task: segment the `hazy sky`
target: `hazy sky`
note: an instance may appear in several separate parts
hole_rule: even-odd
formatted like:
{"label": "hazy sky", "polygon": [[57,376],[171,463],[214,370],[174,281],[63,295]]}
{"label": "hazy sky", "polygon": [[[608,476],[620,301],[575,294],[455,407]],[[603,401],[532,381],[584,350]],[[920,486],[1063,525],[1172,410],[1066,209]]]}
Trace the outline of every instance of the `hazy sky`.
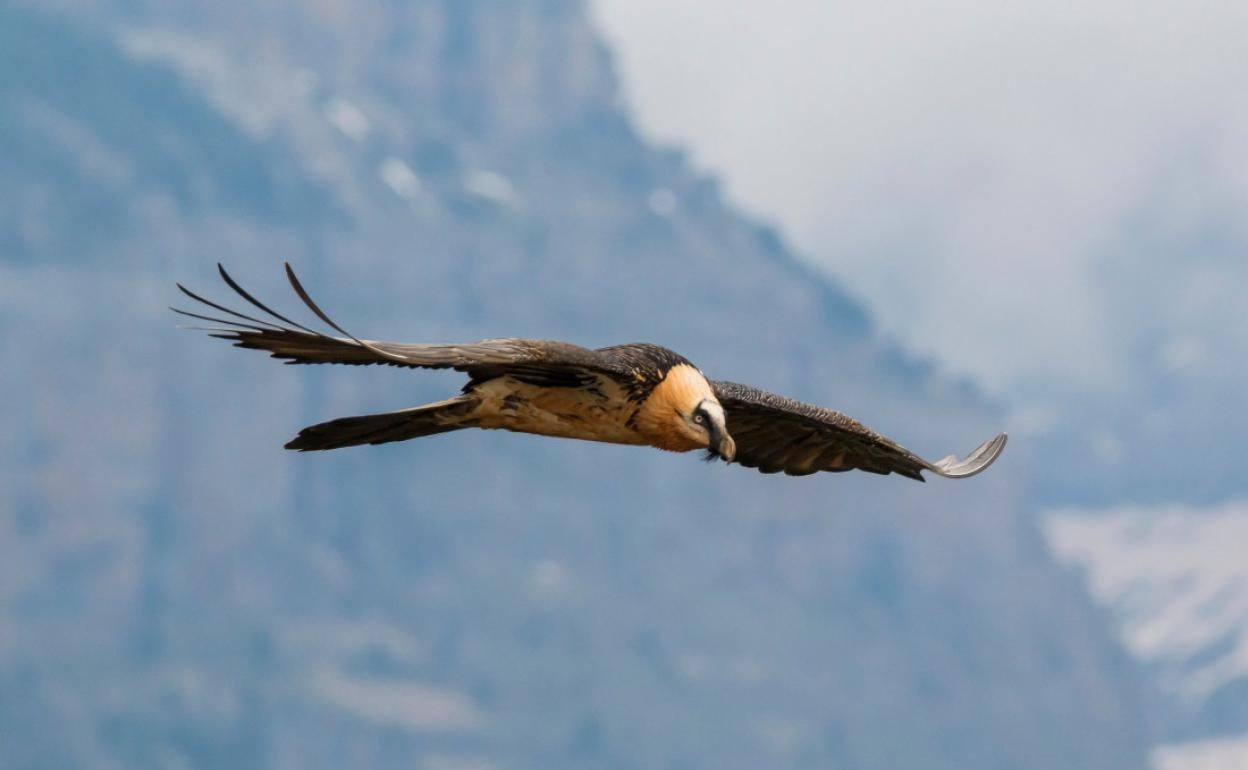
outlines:
{"label": "hazy sky", "polygon": [[699,166],[722,177],[734,202],[779,226],[804,256],[825,265],[864,296],[886,329],[956,370],[968,372],[1022,409],[1053,400],[1053,392],[1113,394],[1141,369],[1241,378],[1248,344],[1248,9],[1248,2],[1031,0],[1013,3],[778,0],[594,0],[599,26],[615,46],[628,99],[651,138],[688,147]]}

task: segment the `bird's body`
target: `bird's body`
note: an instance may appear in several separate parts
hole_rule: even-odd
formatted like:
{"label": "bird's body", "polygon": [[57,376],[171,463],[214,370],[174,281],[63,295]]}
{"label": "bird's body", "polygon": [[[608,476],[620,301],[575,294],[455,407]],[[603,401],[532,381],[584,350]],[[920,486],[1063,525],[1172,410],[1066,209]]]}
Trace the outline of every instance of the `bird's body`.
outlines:
{"label": "bird's body", "polygon": [[690,364],[680,363],[667,370],[654,388],[639,393],[604,375],[598,375],[584,382],[569,386],[547,386],[505,375],[469,385],[465,392],[479,399],[479,405],[470,418],[475,421],[475,427],[508,430],[555,437],[634,445],[647,445],[674,451],[685,451],[706,447],[695,437],[669,429],[669,421],[661,419],[678,404],[695,403],[714,394],[704,375]]}
{"label": "bird's body", "polygon": [[626,400],[621,388],[613,382],[598,378],[586,385],[554,388],[527,383],[510,376],[502,376],[471,387],[470,392],[481,399],[472,416],[476,428],[499,429],[563,438],[574,438],[618,444],[646,444],[646,440],[631,421],[639,406]]}
{"label": "bird's body", "polygon": [[976,474],[994,461],[1005,445],[1004,434],[980,446],[963,461],[953,456],[930,463],[842,414],[741,385],[709,379],[685,357],[657,345],[638,343],[591,349],[560,341],[507,338],[460,344],[414,344],[379,342],[355,338],[332,321],[309,297],[288,265],[287,274],[293,288],[310,310],[344,337],[327,336],[278,314],[244,291],[222,268],[221,276],[234,291],[273,320],[244,315],[179,287],[190,297],[232,318],[211,317],[183,311],[178,312],[222,325],[208,330],[240,347],[264,350],[290,363],[384,364],[417,368],[454,368],[470,376],[459,396],[397,412],[337,419],[303,429],[286,448],[307,451],[398,441],[468,428],[499,429],[554,437],[653,447],[678,452],[705,449],[712,456],[768,472],[783,471],[791,475],[859,469],[881,474],[896,473],[920,480],[925,469],[950,478]]}

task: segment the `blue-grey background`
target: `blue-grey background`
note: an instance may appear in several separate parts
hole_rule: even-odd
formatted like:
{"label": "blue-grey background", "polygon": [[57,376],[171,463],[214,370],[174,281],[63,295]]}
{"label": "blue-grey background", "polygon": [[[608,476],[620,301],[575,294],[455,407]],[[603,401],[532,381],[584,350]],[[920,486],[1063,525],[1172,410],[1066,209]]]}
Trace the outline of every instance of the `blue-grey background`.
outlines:
{"label": "blue-grey background", "polygon": [[[439,342],[505,335],[567,338],[590,346],[653,339],[683,352],[709,373],[843,409],[927,456],[967,450],[1019,416],[1005,389],[909,349],[856,291],[791,247],[785,233],[743,212],[682,149],[644,139],[591,9],[576,0],[219,3],[58,0],[0,5],[0,680],[0,767],[9,768],[740,768],[1143,768],[1153,746],[1235,734],[1248,726],[1248,689],[1236,673],[1195,701],[1178,697],[1162,675],[1191,662],[1142,658],[1078,574],[1054,560],[1041,510],[1106,504],[1223,500],[1243,492],[1238,409],[1172,448],[1143,440],[1130,474],[1090,469],[1084,434],[1056,429],[1017,438],[992,472],[961,484],[842,474],[791,480],[630,448],[471,432],[390,446],[299,456],[280,449],[300,426],[330,417],[400,407],[442,397],[460,384],[448,374],[286,367],[174,326],[175,279],[222,299],[215,262],[282,309],[295,310],[280,268],[289,259],[323,306],[357,335]],[[1168,403],[1169,382],[1158,377],[1137,402],[1216,407],[1231,379]],[[1189,652],[1196,664],[1238,648],[1230,631]],[[1140,264],[1173,265],[1174,255],[1156,243]],[[1129,426],[1133,402],[1121,398],[1110,417]]]}

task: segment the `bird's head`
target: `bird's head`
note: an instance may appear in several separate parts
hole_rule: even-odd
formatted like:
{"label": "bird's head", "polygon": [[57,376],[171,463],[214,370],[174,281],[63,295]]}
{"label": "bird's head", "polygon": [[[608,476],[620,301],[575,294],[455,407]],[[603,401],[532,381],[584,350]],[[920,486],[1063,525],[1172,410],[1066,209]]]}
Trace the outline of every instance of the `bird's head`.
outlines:
{"label": "bird's head", "polygon": [[736,447],[734,441],[727,431],[725,413],[721,404],[714,398],[703,398],[686,418],[689,427],[697,436],[700,441],[705,441],[708,460],[722,459],[726,462],[732,462],[735,457]]}
{"label": "bird's head", "polygon": [[672,451],[708,450],[708,459],[721,459],[730,462],[735,458],[736,447],[726,428],[726,414],[711,385],[700,371],[688,363],[682,363],[670,368],[645,400],[636,416],[637,427],[652,446]]}

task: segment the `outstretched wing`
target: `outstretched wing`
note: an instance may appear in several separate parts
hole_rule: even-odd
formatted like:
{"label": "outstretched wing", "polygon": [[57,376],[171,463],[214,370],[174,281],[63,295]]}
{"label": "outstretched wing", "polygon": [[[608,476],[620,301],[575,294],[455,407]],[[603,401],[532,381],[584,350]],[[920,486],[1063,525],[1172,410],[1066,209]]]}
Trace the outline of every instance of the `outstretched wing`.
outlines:
{"label": "outstretched wing", "polygon": [[923,482],[921,471],[927,470],[952,479],[971,476],[987,468],[1002,452],[1007,438],[1004,433],[981,445],[964,459],[950,456],[936,462],[927,461],[841,413],[785,398],[765,391],[731,382],[713,381],[712,386],[727,415],[727,429],[736,444],[736,462],[764,473],[784,472],[790,475],[805,475],[821,471],[841,472],[856,469],[881,474],[897,473]]}
{"label": "outstretched wing", "polygon": [[178,288],[189,297],[223,315],[209,315],[172,308],[177,313],[214,324],[211,328],[196,327],[243,348],[262,350],[291,364],[312,364],[385,365],[438,369],[451,368],[468,373],[476,379],[507,373],[542,384],[575,385],[599,373],[626,380],[630,375],[611,356],[565,342],[511,338],[460,344],[421,344],[386,342],[361,339],[350,334],[328,317],[307,294],[290,266],[286,264],[287,277],[294,291],[313,313],[342,336],[330,336],[294,321],[266,306],[247,292],[218,264],[218,269],[224,282],[243,299],[261,312],[261,317],[244,314],[207,299],[178,284]]}

